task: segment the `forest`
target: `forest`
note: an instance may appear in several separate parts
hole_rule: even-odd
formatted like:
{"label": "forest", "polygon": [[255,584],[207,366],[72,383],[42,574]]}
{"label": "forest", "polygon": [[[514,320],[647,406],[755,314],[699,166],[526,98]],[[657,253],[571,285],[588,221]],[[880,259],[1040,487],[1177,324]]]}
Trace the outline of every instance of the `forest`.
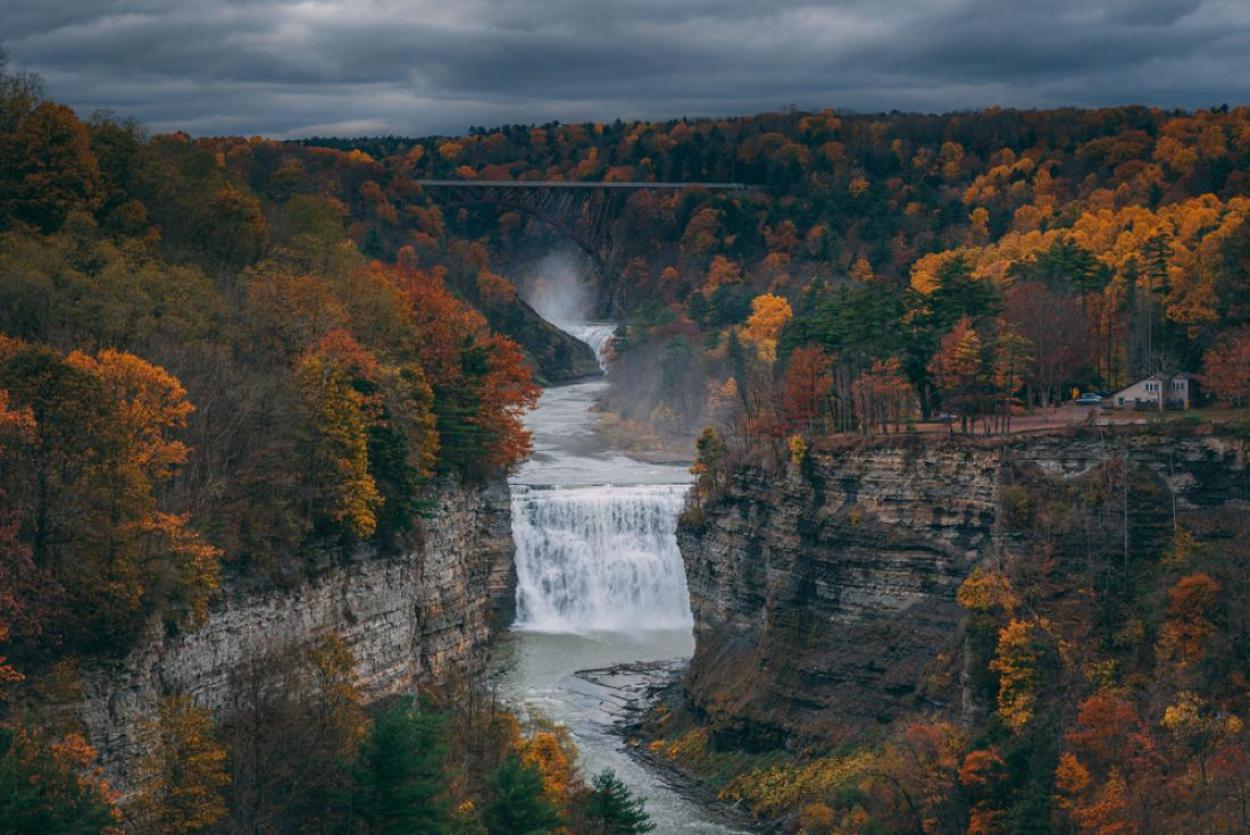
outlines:
{"label": "forest", "polygon": [[[1250,113],[1244,108],[1188,112],[1126,107],[1089,111],[989,111],[939,116],[793,112],[732,119],[578,125],[505,126],[452,139],[341,141],[338,147],[411,158],[421,176],[493,179],[728,181],[758,186],[749,192],[644,192],[632,197],[625,211],[624,253],[611,297],[626,319],[614,343],[621,377],[658,362],[662,379],[617,397],[617,411],[630,430],[692,438],[703,426],[732,423],[748,447],[804,429],[868,432],[894,430],[944,411],[1002,428],[1019,409],[1052,406],[1082,391],[1113,391],[1150,374],[1199,374],[1209,399],[1237,406],[1246,403],[1247,295],[1246,163],[1250,160]],[[462,209],[448,223],[511,257],[521,284],[543,282],[542,261],[527,266],[526,255],[556,240],[539,223],[518,214]]]}
{"label": "forest", "polygon": [[0,832],[469,832],[649,832],[643,807],[611,772],[583,776],[563,729],[526,726],[474,682],[366,710],[349,647],[331,632],[306,653],[284,653],[237,671],[240,700],[218,718],[183,695],[169,696],[148,723],[140,785],[122,809],[82,731],[55,710],[76,694],[75,666],[82,657],[124,656],[154,619],[171,631],[195,628],[225,579],[283,587],[301,582],[318,547],[400,550],[419,540],[430,491],[445,481],[494,479],[530,449],[521,418],[539,395],[526,356],[455,288],[468,282],[499,305],[515,299],[513,286],[489,270],[484,247],[440,238],[440,257],[419,256],[410,243],[383,254],[361,231],[384,227],[353,219],[338,194],[375,193],[362,155],[259,144],[276,158],[276,170],[245,172],[226,166],[237,154],[178,135],[154,137],[106,113],[86,121],[43,95],[40,79],[0,69],[0,687]]}
{"label": "forest", "polygon": [[[499,126],[452,137],[279,140],[157,134],[110,112],[84,117],[46,97],[39,78],[0,67],[0,800],[0,831],[105,832],[124,822],[81,734],[23,713],[17,694],[62,685],[79,657],[122,657],[152,621],[173,632],[196,626],[226,581],[290,587],[312,572],[315,547],[399,551],[419,537],[430,491],[444,481],[495,479],[529,452],[522,416],[540,394],[524,349],[492,317],[544,283],[544,256],[568,243],[534,218],[477,207],[444,212],[418,178],[743,182],[749,192],[638,192],[622,210],[622,260],[601,282],[601,310],[618,321],[604,431],[670,443],[695,457],[701,495],[714,495],[739,462],[766,454],[784,463],[838,434],[898,434],[945,413],[954,432],[1007,432],[1013,417],[1155,374],[1193,373],[1208,404],[1250,406],[1250,108],[1181,112],[1139,107],[914,115],[800,111],[721,119]],[[1044,564],[1015,559],[971,578],[959,594],[982,650],[978,680],[997,708],[975,735],[951,724],[917,722],[871,749],[816,752],[802,764],[747,770],[724,793],[813,832],[1184,832],[1209,807],[1213,831],[1245,831],[1250,793],[1246,738],[1244,518],[1155,532],[1148,571],[1116,570],[1113,542],[1087,538],[1113,515],[1127,472],[1107,472],[1063,497],[1020,486],[1014,519]],[[153,832],[274,831],[272,820],[319,822],[288,831],[647,832],[644,812],[611,775],[584,780],[559,729],[525,729],[476,690],[364,711],[344,648],[331,634],[306,657],[276,659],[262,673],[317,685],[275,689],[220,722],[176,696],[151,721],[154,753],[129,822]],[[284,727],[316,728],[290,750]],[[1052,585],[1082,591],[1070,602],[1049,595]],[[1096,635],[1105,653],[1079,652]]]}

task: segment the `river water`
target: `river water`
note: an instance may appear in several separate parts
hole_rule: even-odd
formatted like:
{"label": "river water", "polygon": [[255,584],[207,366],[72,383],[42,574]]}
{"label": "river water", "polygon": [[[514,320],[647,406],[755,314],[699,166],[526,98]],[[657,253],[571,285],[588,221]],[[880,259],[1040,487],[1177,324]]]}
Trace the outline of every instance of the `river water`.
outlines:
{"label": "river water", "polygon": [[[674,530],[691,477],[685,467],[642,462],[607,447],[595,430],[594,403],[607,386],[603,379],[547,389],[526,422],[534,439],[534,452],[510,480],[518,581],[516,625],[498,650],[502,697],[523,711],[567,726],[577,746],[585,776],[610,768],[646,802],[658,833],[733,833],[664,781],[664,776],[633,759],[611,727],[620,713],[620,691],[575,673],[632,662],[687,659],[693,651],[692,621],[684,572]],[[568,325],[564,328],[600,352],[611,333],[611,324]]]}

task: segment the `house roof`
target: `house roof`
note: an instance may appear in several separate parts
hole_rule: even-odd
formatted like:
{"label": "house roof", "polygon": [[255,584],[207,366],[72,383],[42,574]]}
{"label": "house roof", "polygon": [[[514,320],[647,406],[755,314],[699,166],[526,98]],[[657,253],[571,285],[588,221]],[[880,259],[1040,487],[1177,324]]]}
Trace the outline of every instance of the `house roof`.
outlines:
{"label": "house roof", "polygon": [[1183,379],[1187,381],[1194,379],[1196,376],[1188,372],[1180,372],[1172,375],[1154,374],[1144,377],[1129,385],[1117,391],[1112,395],[1113,397],[1128,391],[1147,382],[1162,382]]}

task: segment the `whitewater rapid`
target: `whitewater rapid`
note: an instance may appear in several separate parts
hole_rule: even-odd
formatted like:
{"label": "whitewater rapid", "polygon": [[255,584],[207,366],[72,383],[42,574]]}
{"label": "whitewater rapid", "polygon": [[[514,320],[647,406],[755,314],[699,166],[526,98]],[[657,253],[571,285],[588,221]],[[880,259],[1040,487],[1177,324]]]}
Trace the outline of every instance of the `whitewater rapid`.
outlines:
{"label": "whitewater rapid", "polygon": [[575,322],[573,323],[563,323],[558,326],[566,332],[589,345],[594,352],[599,362],[600,368],[606,371],[607,365],[607,354],[606,349],[616,329],[616,324],[605,322]]}

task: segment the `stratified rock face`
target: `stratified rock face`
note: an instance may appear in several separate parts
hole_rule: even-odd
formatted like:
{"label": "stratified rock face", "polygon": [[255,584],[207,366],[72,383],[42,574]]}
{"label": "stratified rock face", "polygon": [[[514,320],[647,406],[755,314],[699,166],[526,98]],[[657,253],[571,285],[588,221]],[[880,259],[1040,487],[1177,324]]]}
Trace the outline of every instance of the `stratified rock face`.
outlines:
{"label": "stratified rock face", "polygon": [[493,632],[511,621],[515,584],[507,484],[501,481],[484,487],[445,485],[434,493],[436,505],[425,524],[425,542],[419,550],[401,557],[359,555],[326,569],[314,580],[295,588],[255,592],[226,592],[211,610],[207,623],[194,631],[170,637],[158,631],[125,658],[84,668],[85,697],[77,709],[113,786],[126,791],[133,783],[135,765],[142,752],[138,736],[141,723],[154,715],[161,696],[174,693],[190,695],[197,704],[219,712],[231,701],[232,675],[249,662],[304,650],[330,630],[337,633],[352,647],[364,696],[371,701],[444,679],[453,669],[481,671]]}
{"label": "stratified rock face", "polygon": [[[812,454],[805,466],[780,475],[757,470],[737,471],[726,494],[678,528],[695,620],[696,650],[686,682],[688,695],[728,744],[752,747],[819,739],[828,744],[917,709],[944,707],[959,700],[958,687],[932,688],[925,681],[940,655],[960,652],[962,611],[954,597],[961,582],[1003,536],[998,502],[1004,473],[1024,467],[1046,479],[1074,478],[1122,451],[1095,437],[1020,440],[994,445],[953,441],[883,442]],[[1179,439],[1139,437],[1127,441],[1133,463],[1151,468],[1182,503],[1226,502],[1246,495],[1245,444],[1212,437]]]}

